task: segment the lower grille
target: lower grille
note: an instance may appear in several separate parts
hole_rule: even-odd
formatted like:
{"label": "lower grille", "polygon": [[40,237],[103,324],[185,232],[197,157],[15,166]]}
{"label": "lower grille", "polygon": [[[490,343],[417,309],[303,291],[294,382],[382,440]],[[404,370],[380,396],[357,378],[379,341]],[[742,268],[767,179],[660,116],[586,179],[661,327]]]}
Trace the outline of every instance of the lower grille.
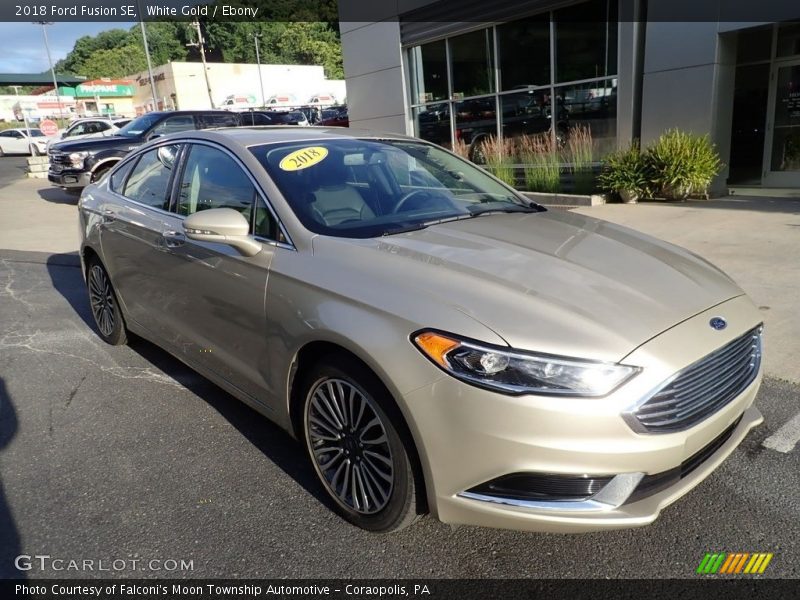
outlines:
{"label": "lower grille", "polygon": [[587,499],[600,491],[614,477],[610,476],[601,476],[597,477],[531,473],[514,473],[497,478],[470,489],[468,493],[491,497],[519,500],[554,501],[579,501]]}
{"label": "lower grille", "polygon": [[761,325],[751,330],[681,371],[634,411],[631,416],[635,419],[634,426],[647,432],[665,433],[687,429],[716,412],[731,401],[753,382],[759,370],[761,358]]}
{"label": "lower grille", "polygon": [[718,436],[698,452],[682,462],[680,466],[660,473],[645,476],[625,503],[629,504],[650,496],[676,483],[687,476],[700,466],[722,447],[730,438],[742,419],[741,416]]}

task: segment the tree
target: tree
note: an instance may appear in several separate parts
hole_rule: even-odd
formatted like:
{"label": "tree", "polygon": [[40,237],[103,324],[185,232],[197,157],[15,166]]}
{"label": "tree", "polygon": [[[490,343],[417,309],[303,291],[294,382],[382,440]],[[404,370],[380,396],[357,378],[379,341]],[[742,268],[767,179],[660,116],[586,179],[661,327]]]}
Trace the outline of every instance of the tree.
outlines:
{"label": "tree", "polygon": [[145,53],[141,46],[128,45],[116,48],[97,50],[83,63],[81,74],[86,76],[90,79],[97,79],[102,77],[113,78],[120,78],[146,70],[147,66]]}

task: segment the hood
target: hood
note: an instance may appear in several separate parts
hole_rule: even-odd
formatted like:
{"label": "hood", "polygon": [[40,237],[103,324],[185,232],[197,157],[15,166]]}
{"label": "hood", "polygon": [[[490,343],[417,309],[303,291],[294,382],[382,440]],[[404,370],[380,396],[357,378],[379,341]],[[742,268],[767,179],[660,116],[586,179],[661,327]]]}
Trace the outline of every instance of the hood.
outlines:
{"label": "hood", "polygon": [[115,135],[104,137],[83,138],[74,140],[54,142],[50,145],[50,149],[67,153],[83,151],[96,152],[106,149],[122,148],[127,151],[134,149],[143,144],[143,140],[136,137],[127,137]]}
{"label": "hood", "polygon": [[744,293],[727,275],[703,259],[678,247],[615,224],[568,212],[552,211],[529,214],[496,214],[432,226],[427,229],[370,240],[337,240],[372,250],[354,265],[391,290],[405,284],[417,291],[421,327],[437,327],[437,323],[424,323],[425,301],[446,302],[490,328],[514,348],[600,360],[617,361],[654,336],[710,307]]}

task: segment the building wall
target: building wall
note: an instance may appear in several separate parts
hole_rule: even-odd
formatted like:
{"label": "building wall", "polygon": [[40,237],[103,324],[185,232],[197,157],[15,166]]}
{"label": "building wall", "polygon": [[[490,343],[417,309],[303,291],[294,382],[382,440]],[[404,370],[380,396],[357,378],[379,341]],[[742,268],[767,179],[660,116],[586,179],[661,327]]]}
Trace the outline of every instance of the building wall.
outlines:
{"label": "building wall", "polygon": [[[172,62],[153,68],[157,96],[160,109],[206,109],[218,106],[230,95],[253,96],[259,106],[262,100],[259,88],[259,73],[257,64],[227,63],[207,63],[208,80],[212,92],[210,101],[201,62]],[[341,101],[346,94],[343,82],[336,80],[326,80],[322,66],[310,65],[261,65],[264,99],[280,94],[293,94],[300,104],[307,102],[313,94],[332,93]],[[152,92],[148,73],[145,71],[128,76],[135,82],[134,104],[140,113],[153,110]]]}
{"label": "building wall", "polygon": [[407,94],[405,90],[400,39],[400,26],[396,20],[370,23],[344,22],[340,24],[343,57],[348,97],[348,110],[350,126],[401,133],[407,133]]}

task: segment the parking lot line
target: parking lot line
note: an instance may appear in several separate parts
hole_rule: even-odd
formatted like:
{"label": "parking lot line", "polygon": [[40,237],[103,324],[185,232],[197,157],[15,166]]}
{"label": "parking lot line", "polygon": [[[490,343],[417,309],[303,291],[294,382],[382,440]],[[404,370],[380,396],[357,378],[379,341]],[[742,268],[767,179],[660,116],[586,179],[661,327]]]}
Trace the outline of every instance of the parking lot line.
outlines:
{"label": "parking lot line", "polygon": [[771,436],[764,440],[763,446],[786,454],[792,450],[800,439],[800,412],[787,422]]}

